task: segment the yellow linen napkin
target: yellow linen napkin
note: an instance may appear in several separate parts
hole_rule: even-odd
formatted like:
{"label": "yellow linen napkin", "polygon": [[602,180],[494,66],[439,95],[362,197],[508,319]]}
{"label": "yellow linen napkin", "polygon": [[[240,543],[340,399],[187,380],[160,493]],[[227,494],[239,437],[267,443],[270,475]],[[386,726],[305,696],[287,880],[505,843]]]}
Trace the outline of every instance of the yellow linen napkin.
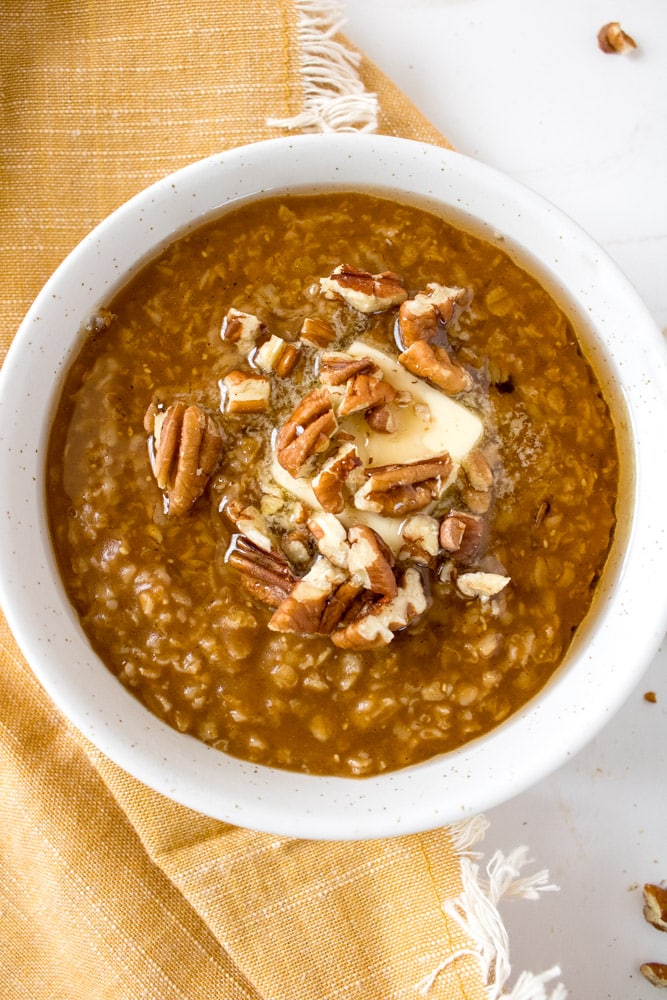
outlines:
{"label": "yellow linen napkin", "polygon": [[[451,904],[464,893],[472,846],[484,831],[484,821],[395,840],[346,844],[293,841],[232,827],[192,812],[149,790],[107,760],[65,721],[34,679],[2,618],[0,624],[0,991],[6,1000],[137,1000],[397,1000],[412,997],[477,1000],[487,996],[486,980],[499,982],[495,962],[472,931],[455,918]],[[0,7],[1,66],[0,345],[3,357],[28,305],[63,257],[104,216],[152,181],[193,160],[239,144],[283,134],[285,129],[369,128],[446,145],[446,141],[372,64],[338,36],[337,7],[328,0],[149,0],[139,5],[132,0],[4,0]],[[336,69],[323,89],[312,67],[328,63]]]}

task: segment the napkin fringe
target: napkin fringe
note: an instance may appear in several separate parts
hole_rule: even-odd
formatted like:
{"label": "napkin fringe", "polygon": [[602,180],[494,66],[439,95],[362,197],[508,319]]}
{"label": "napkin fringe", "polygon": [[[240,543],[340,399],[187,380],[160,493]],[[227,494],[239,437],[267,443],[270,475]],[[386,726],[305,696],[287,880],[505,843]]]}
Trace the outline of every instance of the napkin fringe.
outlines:
{"label": "napkin fringe", "polygon": [[345,20],[341,3],[336,0],[295,0],[298,21],[297,34],[304,94],[303,110],[290,118],[268,118],[267,126],[310,132],[374,132],[378,123],[378,96],[365,90],[358,73],[361,56],[346,46],[339,36]]}
{"label": "napkin fringe", "polygon": [[511,971],[508,935],[498,910],[498,903],[502,897],[515,897],[535,901],[545,892],[558,891],[558,887],[550,882],[548,871],[544,869],[528,876],[520,877],[522,871],[532,860],[525,845],[518,847],[506,855],[497,850],[486,865],[486,878],[481,875],[479,862],[482,856],[474,847],[484,836],[489,824],[483,815],[449,827],[452,844],[460,859],[461,866],[462,892],[458,897],[443,904],[443,911],[456,921],[475,946],[454,952],[418,984],[418,992],[425,998],[440,974],[463,957],[473,956],[478,962],[485,982],[488,1000],[566,1000],[567,991],[560,981],[548,994],[546,986],[561,975],[558,965],[538,974],[526,970],[519,975],[513,987],[506,987]]}

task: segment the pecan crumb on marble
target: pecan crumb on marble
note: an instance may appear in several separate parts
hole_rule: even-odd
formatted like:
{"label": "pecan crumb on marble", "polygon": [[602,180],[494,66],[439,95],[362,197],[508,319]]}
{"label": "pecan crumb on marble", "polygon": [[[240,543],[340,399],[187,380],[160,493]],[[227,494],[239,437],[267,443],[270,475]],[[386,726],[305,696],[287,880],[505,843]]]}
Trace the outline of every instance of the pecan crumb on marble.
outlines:
{"label": "pecan crumb on marble", "polygon": [[640,965],[640,970],[643,976],[654,986],[662,988],[667,988],[667,963],[653,962],[647,962]]}
{"label": "pecan crumb on marble", "polygon": [[659,930],[667,932],[667,888],[663,886],[650,883],[646,883],[643,888],[644,902],[644,915],[646,920]]}
{"label": "pecan crumb on marble", "polygon": [[637,48],[635,40],[622,29],[619,22],[613,21],[602,26],[598,33],[598,43],[600,48],[604,53],[611,54],[620,54],[629,52]]}

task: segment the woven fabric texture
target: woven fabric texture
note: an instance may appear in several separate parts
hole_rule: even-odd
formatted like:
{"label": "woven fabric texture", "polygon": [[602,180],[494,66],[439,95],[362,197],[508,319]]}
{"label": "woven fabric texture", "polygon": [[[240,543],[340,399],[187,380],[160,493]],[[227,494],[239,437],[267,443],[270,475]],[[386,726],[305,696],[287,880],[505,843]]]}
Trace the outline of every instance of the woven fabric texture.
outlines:
{"label": "woven fabric texture", "polygon": [[[166,800],[125,774],[76,733],[46,696],[25,663],[3,619],[0,625],[0,976],[6,1000],[112,1000],[148,998],[163,1000],[395,1000],[420,996],[420,986],[438,969],[426,995],[435,1000],[480,1000],[485,994],[477,962],[462,931],[442,910],[443,902],[461,892],[460,863],[447,830],[380,842],[324,844],[271,837],[213,821]],[[218,150],[284,133],[266,120],[289,118],[303,110],[304,89],[298,0],[165,0],[92,2],[88,0],[5,0],[0,6],[0,31],[3,42],[0,124],[0,348],[3,357],[25,312],[47,277],[81,238],[109,212],[160,176]],[[379,100],[378,129],[383,132],[447,144],[445,140],[361,53],[358,78]]]}

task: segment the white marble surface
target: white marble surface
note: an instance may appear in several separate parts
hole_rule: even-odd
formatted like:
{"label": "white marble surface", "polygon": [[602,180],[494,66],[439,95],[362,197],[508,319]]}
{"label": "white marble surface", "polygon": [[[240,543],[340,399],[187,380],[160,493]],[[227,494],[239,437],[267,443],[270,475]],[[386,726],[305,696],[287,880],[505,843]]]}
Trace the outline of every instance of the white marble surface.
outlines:
{"label": "white marble surface", "polygon": [[[582,225],[620,265],[648,306],[661,330],[667,328],[667,3],[660,0],[560,0],[377,0],[346,0],[346,32],[461,151],[501,169],[548,198]],[[484,846],[489,850],[528,844],[538,864],[547,866],[561,890],[537,903],[507,902],[502,911],[510,937],[513,969],[541,970],[559,962],[570,997],[597,1000],[649,1000],[657,994],[637,970],[643,960],[667,961],[667,936],[650,927],[642,917],[641,887],[645,881],[667,880],[667,646],[665,642],[629,701],[589,746],[547,780],[487,814],[491,824]],[[615,19],[636,39],[639,48],[630,55],[603,55],[596,42],[598,28]],[[642,697],[649,689],[657,694],[655,705]]]}

